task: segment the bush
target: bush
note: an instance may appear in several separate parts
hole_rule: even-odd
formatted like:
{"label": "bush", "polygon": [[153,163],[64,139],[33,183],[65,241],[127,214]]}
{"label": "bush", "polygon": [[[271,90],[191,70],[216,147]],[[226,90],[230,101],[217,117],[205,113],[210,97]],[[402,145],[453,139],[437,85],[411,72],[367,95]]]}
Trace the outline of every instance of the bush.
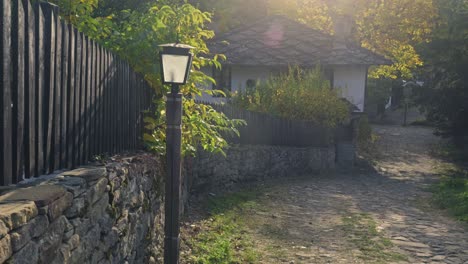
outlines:
{"label": "bush", "polygon": [[317,67],[313,70],[304,70],[298,67],[290,67],[287,73],[275,76],[271,76],[268,80],[256,83],[254,87],[239,92],[233,95],[231,102],[237,106],[255,112],[269,113],[280,117],[297,120],[312,121],[318,124],[328,127],[334,127],[341,123],[344,123],[349,117],[349,111],[346,102],[339,97],[336,90],[331,89],[329,81],[323,77],[320,67]]}
{"label": "bush", "polygon": [[375,146],[375,142],[378,140],[378,136],[374,133],[373,133],[371,125],[369,121],[369,119],[366,115],[360,117],[357,122],[357,130],[356,141],[359,153],[363,155],[374,155],[376,150]]}

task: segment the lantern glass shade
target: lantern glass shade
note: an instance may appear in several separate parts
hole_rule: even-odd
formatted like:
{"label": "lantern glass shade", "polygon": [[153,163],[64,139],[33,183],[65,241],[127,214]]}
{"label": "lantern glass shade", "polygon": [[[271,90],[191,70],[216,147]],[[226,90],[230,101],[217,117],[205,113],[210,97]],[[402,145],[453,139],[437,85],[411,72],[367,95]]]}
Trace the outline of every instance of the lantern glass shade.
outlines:
{"label": "lantern glass shade", "polygon": [[193,56],[190,52],[191,46],[186,45],[182,44],[166,44],[162,45],[159,45],[163,47],[163,50],[160,54],[161,58],[161,64],[163,83],[166,84],[177,84],[182,85],[186,83],[189,75],[192,62],[192,56]]}
{"label": "lantern glass shade", "polygon": [[186,81],[186,76],[188,64],[191,56],[166,54],[162,54],[163,76],[165,84],[166,83],[184,84]]}

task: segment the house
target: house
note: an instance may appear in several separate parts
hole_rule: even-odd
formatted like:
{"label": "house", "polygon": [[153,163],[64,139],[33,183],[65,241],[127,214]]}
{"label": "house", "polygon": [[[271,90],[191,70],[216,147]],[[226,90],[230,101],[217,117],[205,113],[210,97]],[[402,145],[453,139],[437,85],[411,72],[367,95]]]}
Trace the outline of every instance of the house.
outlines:
{"label": "house", "polygon": [[[391,62],[383,57],[346,40],[346,28],[351,28],[345,23],[341,23],[341,28],[337,27],[335,31],[335,36],[328,35],[300,23],[281,16],[272,16],[260,20],[250,25],[235,29],[218,36],[208,44],[211,52],[215,54],[224,54],[227,58],[221,71],[214,69],[206,69],[205,72],[216,80],[217,84],[210,88],[233,92],[272,75],[287,70],[289,66],[296,65],[306,68],[313,68],[319,63],[324,70],[325,75],[330,79],[331,86],[341,90],[341,95],[356,106],[359,111],[364,111],[364,104],[366,91],[367,74],[369,66],[374,65],[390,64]],[[205,95],[200,100],[207,101],[216,101],[221,99]]]}

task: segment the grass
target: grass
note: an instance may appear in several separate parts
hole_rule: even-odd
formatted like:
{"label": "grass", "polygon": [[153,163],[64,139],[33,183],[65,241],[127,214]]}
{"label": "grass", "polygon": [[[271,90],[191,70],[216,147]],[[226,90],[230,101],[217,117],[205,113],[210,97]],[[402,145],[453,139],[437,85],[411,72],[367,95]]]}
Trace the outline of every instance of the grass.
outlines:
{"label": "grass", "polygon": [[465,152],[456,147],[452,144],[447,142],[443,142],[431,148],[431,155],[446,161],[437,165],[435,169],[442,177],[438,183],[432,186],[433,196],[433,201],[439,208],[447,210],[451,214],[457,219],[468,224],[468,170],[466,164],[468,160],[468,153]]}
{"label": "grass", "polygon": [[405,256],[399,253],[389,252],[393,247],[392,243],[389,239],[384,237],[377,229],[377,225],[373,218],[367,214],[362,213],[358,214],[352,214],[342,218],[344,231],[346,232],[351,243],[359,249],[362,254],[357,256],[368,263],[370,262],[375,263],[382,263],[402,261],[406,260]]}
{"label": "grass", "polygon": [[197,264],[209,264],[214,263],[218,264],[245,263],[256,263],[259,257],[252,239],[246,230],[246,223],[243,222],[242,215],[251,210],[254,210],[258,205],[255,200],[258,198],[257,192],[249,191],[235,193],[210,199],[207,204],[210,214],[210,218],[201,224],[201,231],[191,239],[188,243],[192,250],[191,256],[189,262]]}
{"label": "grass", "polygon": [[433,186],[433,200],[439,207],[448,211],[459,220],[468,223],[468,171],[455,165],[447,166],[448,165],[438,168],[442,175],[443,175],[439,183]]}

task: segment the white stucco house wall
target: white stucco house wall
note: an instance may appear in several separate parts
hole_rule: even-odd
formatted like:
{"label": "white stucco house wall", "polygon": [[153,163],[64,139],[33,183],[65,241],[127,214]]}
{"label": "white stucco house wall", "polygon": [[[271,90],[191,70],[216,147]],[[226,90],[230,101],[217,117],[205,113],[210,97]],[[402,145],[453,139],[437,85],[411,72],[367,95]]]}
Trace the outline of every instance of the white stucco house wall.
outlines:
{"label": "white stucco house wall", "polygon": [[[222,71],[214,69],[204,69],[205,73],[215,78],[217,84],[205,89],[217,89],[232,92],[246,88],[248,82],[266,79],[272,75],[287,70],[289,66],[297,65],[306,68],[313,68],[319,64],[330,81],[333,89],[340,89],[341,96],[356,106],[356,111],[360,112],[364,111],[368,68],[372,65],[391,64],[389,60],[346,40],[345,35],[339,28],[335,29],[335,36],[328,35],[310,28],[305,25],[280,16],[272,16],[260,20],[250,25],[235,29],[216,37],[212,42],[208,43],[211,52],[215,54],[225,54],[228,60],[224,61]],[[218,102],[226,99],[205,95],[198,100],[210,102]]]}

